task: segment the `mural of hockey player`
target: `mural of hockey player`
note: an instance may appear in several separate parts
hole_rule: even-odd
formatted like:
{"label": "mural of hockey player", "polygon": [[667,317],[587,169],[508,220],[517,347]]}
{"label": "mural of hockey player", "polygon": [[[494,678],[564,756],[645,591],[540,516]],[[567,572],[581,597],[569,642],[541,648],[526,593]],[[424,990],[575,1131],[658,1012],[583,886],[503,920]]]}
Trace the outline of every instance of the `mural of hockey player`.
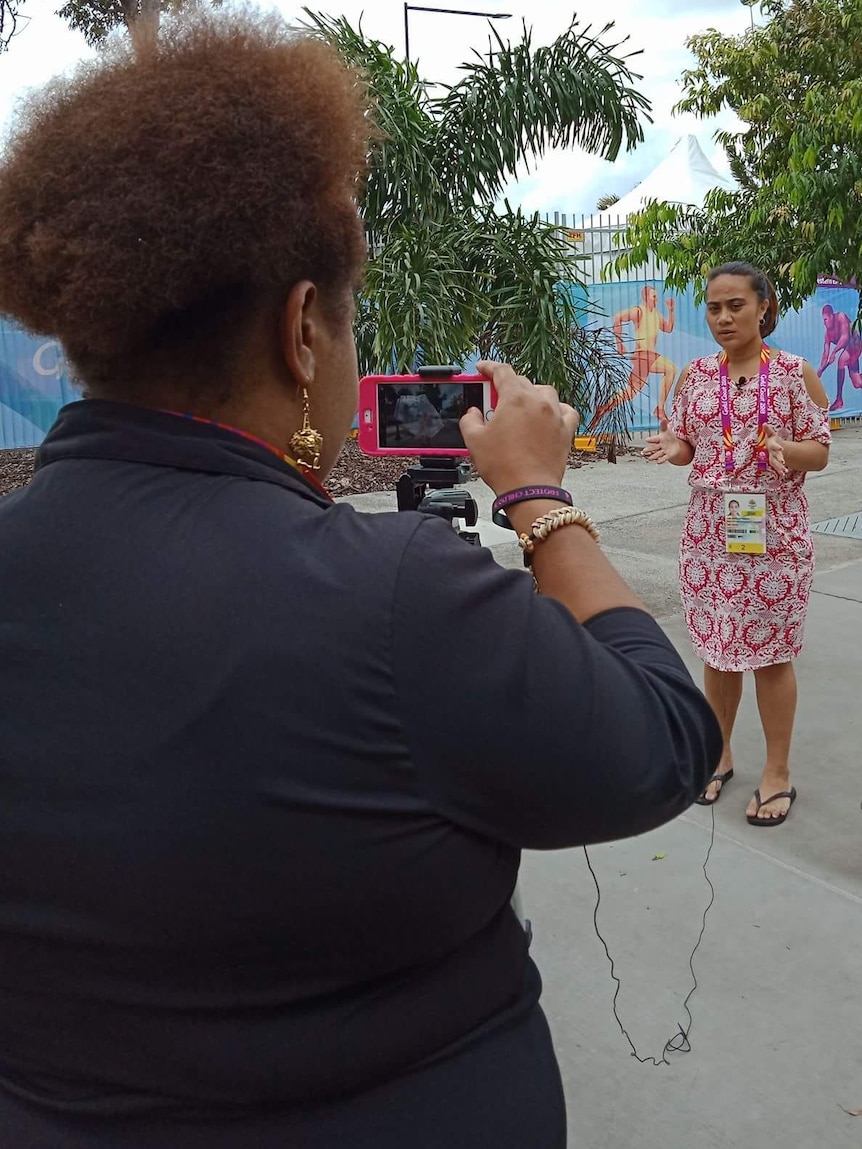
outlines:
{"label": "mural of hockey player", "polygon": [[839,411],[844,408],[843,390],[847,372],[855,389],[862,389],[862,373],[860,373],[860,357],[862,357],[862,336],[853,329],[850,317],[841,311],[836,312],[831,305],[827,304],[821,309],[825,332],[823,352],[818,372],[821,379],[827,368],[837,361],[837,382],[836,397],[830,407],[831,412]]}

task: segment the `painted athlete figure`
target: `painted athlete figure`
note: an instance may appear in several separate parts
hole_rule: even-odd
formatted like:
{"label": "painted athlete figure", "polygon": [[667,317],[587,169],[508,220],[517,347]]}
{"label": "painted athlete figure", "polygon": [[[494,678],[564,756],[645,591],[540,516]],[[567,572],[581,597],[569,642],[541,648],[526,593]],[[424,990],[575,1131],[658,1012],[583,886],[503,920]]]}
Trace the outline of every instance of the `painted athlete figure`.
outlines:
{"label": "painted athlete figure", "polygon": [[[591,434],[609,413],[639,394],[652,374],[662,374],[662,379],[658,405],[654,413],[657,418],[666,419],[667,401],[677,374],[677,365],[656,351],[659,333],[669,334],[673,332],[675,323],[675,302],[673,298],[666,299],[667,316],[658,309],[658,296],[654,287],[648,285],[642,290],[642,303],[621,311],[614,317],[613,329],[619,353],[623,357],[630,356],[631,370],[629,385],[596,410],[588,429]],[[623,341],[623,328],[630,323],[635,328],[634,350],[628,351]]]}
{"label": "painted athlete figure", "polygon": [[823,353],[817,374],[821,378],[828,367],[837,360],[837,384],[836,397],[829,409],[832,413],[844,408],[843,390],[847,371],[855,388],[862,389],[862,373],[860,373],[860,357],[862,357],[862,338],[859,333],[853,330],[849,316],[842,312],[836,312],[828,303],[822,310],[825,333]]}

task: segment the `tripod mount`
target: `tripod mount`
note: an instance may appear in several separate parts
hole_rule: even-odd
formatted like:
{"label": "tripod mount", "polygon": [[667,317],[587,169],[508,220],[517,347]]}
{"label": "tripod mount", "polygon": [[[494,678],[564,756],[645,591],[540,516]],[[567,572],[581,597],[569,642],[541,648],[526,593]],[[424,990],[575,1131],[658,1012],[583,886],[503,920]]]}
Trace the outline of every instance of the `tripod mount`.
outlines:
{"label": "tripod mount", "polygon": [[462,521],[466,527],[474,526],[478,519],[478,507],[471,494],[456,485],[469,479],[470,463],[455,457],[420,457],[418,464],[410,467],[398,480],[396,487],[398,511],[419,511],[436,515],[446,520],[452,525],[459,537],[473,545],[480,545],[479,533],[464,529],[459,525]]}

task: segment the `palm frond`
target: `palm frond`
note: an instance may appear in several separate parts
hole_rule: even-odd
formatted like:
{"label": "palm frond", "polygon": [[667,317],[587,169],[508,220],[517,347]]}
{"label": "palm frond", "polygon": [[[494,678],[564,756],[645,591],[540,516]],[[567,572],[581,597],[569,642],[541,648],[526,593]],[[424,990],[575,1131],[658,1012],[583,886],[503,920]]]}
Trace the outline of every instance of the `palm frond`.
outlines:
{"label": "palm frond", "polygon": [[412,63],[399,60],[391,47],[377,40],[368,39],[344,17],[334,18],[306,10],[307,22],[301,25],[308,31],[336,47],[348,64],[357,70],[367,85],[369,99],[377,130],[372,145],[369,173],[364,192],[363,210],[370,227],[374,228],[387,220],[408,218],[423,210],[435,210],[446,198],[434,160],[438,126],[432,114],[426,86]]}
{"label": "palm frond", "polygon": [[486,55],[475,53],[472,61],[461,66],[466,76],[440,97],[431,97],[431,108],[440,125],[439,152],[447,180],[462,187],[464,195],[496,200],[519,167],[541,157],[549,147],[578,147],[612,161],[624,145],[629,150],[643,139],[641,121],[649,118],[650,103],[632,84],[638,78],[627,65],[634,53],[617,54],[624,42],[606,44],[602,38],[613,26],[609,24],[596,34],[588,27],[580,31],[577,20],[550,45],[534,48],[530,31],[525,27],[519,43],[510,46],[492,29],[495,40]]}

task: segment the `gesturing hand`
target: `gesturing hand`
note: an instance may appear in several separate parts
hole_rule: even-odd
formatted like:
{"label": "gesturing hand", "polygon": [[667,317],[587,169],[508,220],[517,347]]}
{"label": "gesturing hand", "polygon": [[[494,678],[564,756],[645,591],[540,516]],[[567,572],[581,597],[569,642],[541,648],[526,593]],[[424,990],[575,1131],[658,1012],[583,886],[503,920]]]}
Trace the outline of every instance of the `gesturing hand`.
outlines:
{"label": "gesturing hand", "polygon": [[659,464],[672,463],[680,457],[685,444],[669,429],[667,420],[663,419],[660,424],[659,433],[648,437],[642,452],[643,457],[650,461]]}
{"label": "gesturing hand", "polygon": [[481,411],[475,408],[468,409],[460,422],[463,438],[480,475],[496,493],[531,485],[559,486],[581,417],[573,408],[560,402],[556,390],[551,386],[534,385],[507,365],[483,360],[477,366],[479,372],[491,380],[497,392],[498,403],[492,418],[486,422]]}
{"label": "gesturing hand", "polygon": [[784,478],[789,472],[785,461],[784,450],[784,440],[768,425],[764,425],[764,431],[770,467],[777,472],[780,477]]}

